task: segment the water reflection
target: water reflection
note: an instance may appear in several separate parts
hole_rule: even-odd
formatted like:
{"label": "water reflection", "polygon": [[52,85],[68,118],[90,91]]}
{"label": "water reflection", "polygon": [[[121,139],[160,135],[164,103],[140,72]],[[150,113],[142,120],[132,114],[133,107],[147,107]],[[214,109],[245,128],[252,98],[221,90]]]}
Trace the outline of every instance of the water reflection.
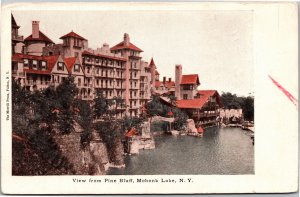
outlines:
{"label": "water reflection", "polygon": [[205,133],[203,138],[192,137],[190,136],[176,136],[164,135],[155,137],[156,149],[152,150],[140,150],[140,155],[128,156],[125,157],[126,168],[120,169],[110,169],[108,173],[116,175],[122,174],[133,175],[175,174],[254,174],[254,147],[248,132],[238,128],[209,128]]}

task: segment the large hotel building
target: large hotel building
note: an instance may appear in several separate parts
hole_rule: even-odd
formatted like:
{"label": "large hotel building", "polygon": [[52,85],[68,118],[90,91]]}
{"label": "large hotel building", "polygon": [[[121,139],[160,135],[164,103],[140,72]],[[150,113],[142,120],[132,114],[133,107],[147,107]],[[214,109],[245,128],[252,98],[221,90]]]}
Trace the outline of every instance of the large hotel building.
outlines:
{"label": "large hotel building", "polygon": [[132,116],[138,116],[146,103],[150,100],[152,94],[160,95],[162,99],[171,94],[178,98],[175,106],[185,111],[198,125],[207,126],[216,124],[219,113],[219,109],[222,105],[217,90],[198,90],[200,82],[198,74],[182,75],[182,65],[175,65],[175,82],[169,78],[163,77],[163,81],[159,81],[159,73],[153,59],[149,63],[143,60],[141,56],[143,50],[133,44],[130,40],[129,34],[125,33],[122,41],[111,48],[106,42],[101,48],[93,49],[88,48],[88,40],[72,31],[60,37],[62,43],[56,44],[43,33],[39,30],[39,21],[32,21],[32,34],[24,39],[18,33],[19,27],[12,15],[12,77],[28,90],[40,90],[50,85],[57,86],[70,75],[74,77],[75,83],[79,91],[78,98],[85,100],[93,100],[96,90],[101,90],[109,100],[117,96],[123,97],[127,106],[116,116],[121,117],[126,114]]}
{"label": "large hotel building", "polygon": [[[138,115],[142,106],[150,100],[151,92],[151,83],[153,85],[158,73],[152,59],[152,65],[143,60],[141,56],[142,50],[130,42],[130,36],[126,33],[124,34],[123,41],[110,48],[108,44],[103,44],[102,48],[92,49],[88,48],[88,40],[77,34],[73,31],[60,37],[62,43],[56,44],[39,29],[39,21],[32,21],[32,34],[24,39],[18,33],[19,27],[12,15],[12,77],[28,90],[40,90],[51,85],[56,86],[71,74],[74,78],[75,82],[79,91],[78,98],[85,100],[93,100],[96,90],[102,90],[106,97],[110,99],[116,96],[120,96],[124,99],[127,106],[127,113],[132,116]],[[125,109],[119,116],[124,115]]]}

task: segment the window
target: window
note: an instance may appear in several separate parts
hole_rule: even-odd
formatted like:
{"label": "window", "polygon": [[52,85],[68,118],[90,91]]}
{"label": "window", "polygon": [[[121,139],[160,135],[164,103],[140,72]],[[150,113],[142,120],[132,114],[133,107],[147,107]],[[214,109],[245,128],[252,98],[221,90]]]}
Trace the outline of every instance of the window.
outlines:
{"label": "window", "polygon": [[80,66],[77,64],[75,64],[74,67],[74,72],[79,72],[80,70]]}
{"label": "window", "polygon": [[45,61],[41,61],[41,68],[42,70],[46,70],[47,69],[46,66],[46,62]]}
{"label": "window", "polygon": [[96,59],[96,63],[99,63],[99,59],[97,57]]}
{"label": "window", "polygon": [[136,97],[136,92],[134,92],[134,96]]}
{"label": "window", "polygon": [[134,87],[138,86],[137,85],[136,81],[135,83],[134,81]]}
{"label": "window", "polygon": [[78,86],[81,86],[81,78],[78,78]]}
{"label": "window", "polygon": [[28,67],[28,59],[24,59],[24,67]]}
{"label": "window", "polygon": [[63,63],[62,62],[58,62],[57,70],[62,70],[63,72],[64,68]]}
{"label": "window", "polygon": [[134,77],[136,77],[136,72],[134,72]]}
{"label": "window", "polygon": [[89,72],[90,74],[90,67],[86,67],[87,69],[86,68],[88,74]]}
{"label": "window", "polygon": [[37,69],[37,60],[33,60],[32,63],[32,67],[33,69]]}
{"label": "window", "polygon": [[77,52],[75,52],[75,57],[78,57],[79,55],[79,53]]}
{"label": "window", "polygon": [[193,90],[193,85],[183,85],[183,90]]}
{"label": "window", "polygon": [[188,95],[187,94],[183,94],[183,99],[187,100],[188,99]]}

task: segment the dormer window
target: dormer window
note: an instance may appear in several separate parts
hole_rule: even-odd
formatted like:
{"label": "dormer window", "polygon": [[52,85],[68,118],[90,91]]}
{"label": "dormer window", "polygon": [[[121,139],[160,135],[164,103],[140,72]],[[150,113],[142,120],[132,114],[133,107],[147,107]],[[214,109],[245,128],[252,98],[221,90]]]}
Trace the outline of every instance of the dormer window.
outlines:
{"label": "dormer window", "polygon": [[77,64],[75,64],[74,67],[74,72],[79,72],[80,70],[80,66]]}
{"label": "dormer window", "polygon": [[64,69],[64,67],[63,62],[58,62],[57,70],[59,71],[59,70],[63,71]]}
{"label": "dormer window", "polygon": [[28,59],[24,59],[24,67],[28,67],[29,62]]}
{"label": "dormer window", "polygon": [[41,61],[41,68],[42,70],[46,70],[47,68],[46,69],[47,64],[46,66],[46,61]]}
{"label": "dormer window", "polygon": [[33,69],[37,69],[37,60],[32,60],[32,67]]}

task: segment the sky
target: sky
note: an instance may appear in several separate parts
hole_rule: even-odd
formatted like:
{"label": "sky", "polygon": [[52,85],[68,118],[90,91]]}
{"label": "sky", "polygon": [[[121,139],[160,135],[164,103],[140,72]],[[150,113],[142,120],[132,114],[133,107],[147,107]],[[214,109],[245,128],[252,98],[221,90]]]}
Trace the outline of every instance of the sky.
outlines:
{"label": "sky", "polygon": [[72,30],[87,39],[89,43],[89,47],[93,49],[100,48],[103,43],[108,43],[111,47],[123,40],[124,33],[128,33],[130,37],[130,41],[144,51],[141,55],[145,61],[149,62],[152,56],[160,74],[160,80],[165,76],[170,77],[174,80],[175,64],[181,64],[183,68],[183,74],[198,74],[200,79],[200,90],[209,89],[214,89],[219,91],[219,93],[226,92],[236,93],[237,95],[246,96],[254,92],[253,43],[253,36],[252,29],[253,21],[251,11],[227,11],[223,10],[205,11],[164,10],[158,11],[128,11],[124,10],[120,11],[44,11],[12,11],[17,23],[20,27],[19,34],[27,38],[31,33],[31,21],[35,20],[40,21],[40,30],[56,43],[61,43],[60,37],[68,33]]}

